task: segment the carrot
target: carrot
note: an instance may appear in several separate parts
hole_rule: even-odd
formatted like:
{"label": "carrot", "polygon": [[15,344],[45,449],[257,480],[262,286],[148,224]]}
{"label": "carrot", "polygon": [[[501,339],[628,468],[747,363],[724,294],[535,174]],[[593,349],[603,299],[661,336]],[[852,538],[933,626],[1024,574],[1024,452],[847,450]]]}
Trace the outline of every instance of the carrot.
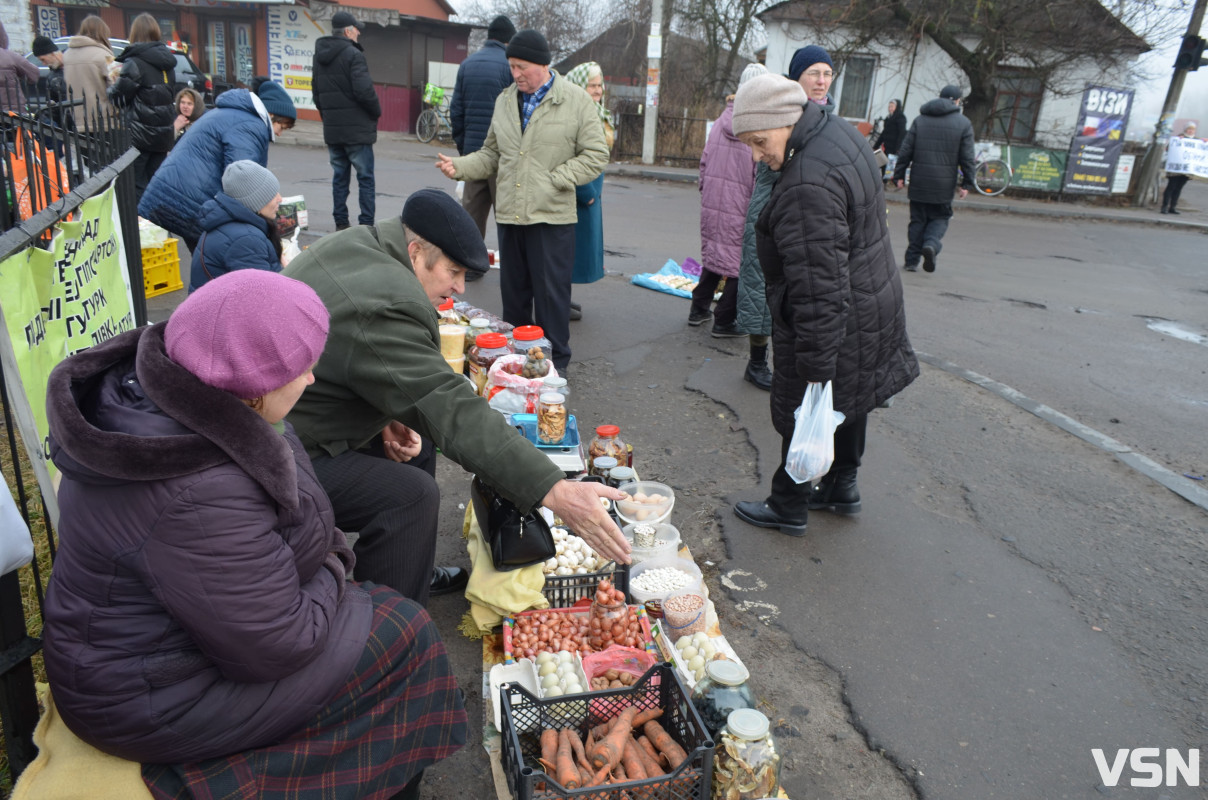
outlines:
{"label": "carrot", "polygon": [[686,753],[657,721],[649,721],[644,725],[643,730],[653,746],[666,756],[669,770],[673,770],[680,766],[687,758]]}
{"label": "carrot", "polygon": [[623,745],[622,763],[626,773],[630,780],[644,780],[647,776],[646,771],[640,757],[636,751],[638,747],[631,736],[627,736]]}
{"label": "carrot", "polygon": [[609,778],[610,768],[606,765],[593,775],[590,783],[585,785],[592,786],[597,786],[602,784]]}
{"label": "carrot", "polygon": [[573,756],[576,762],[581,768],[586,767],[590,775],[591,771],[590,763],[586,756],[583,744],[574,730],[567,728],[564,732],[571,747]]}
{"label": "carrot", "polygon": [[636,738],[638,743],[653,762],[661,767],[666,760],[664,756],[657,751],[645,735],[641,735]]}
{"label": "carrot", "polygon": [[565,789],[577,789],[582,781],[578,768],[575,764],[571,746],[563,731],[559,736],[559,742],[556,759],[556,779]]}
{"label": "carrot", "polygon": [[646,722],[657,719],[663,714],[663,708],[652,708],[640,712],[636,715],[632,723],[633,728],[643,727]]}
{"label": "carrot", "polygon": [[618,764],[612,773],[612,783],[621,783],[627,781],[629,779],[624,768],[621,764]]}
{"label": "carrot", "polygon": [[542,731],[540,739],[540,743],[541,755],[540,759],[543,764],[554,765],[556,760],[558,745],[558,730],[549,728]]}
{"label": "carrot", "polygon": [[[653,748],[647,740],[645,747],[638,741],[645,738],[640,736],[638,739],[633,739],[633,749],[635,753],[639,758],[646,773],[647,779],[665,774],[658,762],[657,756],[653,755]],[[645,749],[649,746],[650,750]]]}
{"label": "carrot", "polygon": [[[620,763],[624,748],[625,739],[630,736],[632,718],[639,712],[635,707],[630,706],[624,710],[615,718],[613,726],[605,737],[597,743],[595,750],[591,755],[592,763],[597,768],[606,764],[614,768]],[[658,725],[655,721],[647,725]]]}

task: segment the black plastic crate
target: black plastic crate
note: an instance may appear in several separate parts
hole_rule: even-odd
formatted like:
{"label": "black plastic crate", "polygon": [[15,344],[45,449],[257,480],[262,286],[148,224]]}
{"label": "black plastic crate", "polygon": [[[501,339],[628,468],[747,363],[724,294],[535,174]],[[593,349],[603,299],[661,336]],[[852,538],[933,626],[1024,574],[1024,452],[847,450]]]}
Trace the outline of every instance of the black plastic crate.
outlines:
{"label": "black plastic crate", "polygon": [[[708,800],[712,776],[714,745],[686,690],[669,663],[660,663],[648,670],[633,687],[539,700],[519,686],[509,685],[509,690],[500,692],[502,731],[502,764],[514,800],[558,800],[562,798],[595,800]],[[540,731],[548,727],[573,727],[582,738],[590,728],[614,717],[622,709],[632,704],[644,709],[657,707],[665,709],[658,721],[688,754],[687,760],[669,775],[607,786],[567,790],[545,773],[538,763],[540,752]]]}
{"label": "black plastic crate", "polygon": [[600,580],[606,578],[611,580],[616,588],[623,592],[628,600],[629,596],[629,565],[610,562],[601,571],[579,575],[558,576],[554,575],[546,575],[542,594],[549,602],[551,608],[569,608],[582,598],[593,598]]}

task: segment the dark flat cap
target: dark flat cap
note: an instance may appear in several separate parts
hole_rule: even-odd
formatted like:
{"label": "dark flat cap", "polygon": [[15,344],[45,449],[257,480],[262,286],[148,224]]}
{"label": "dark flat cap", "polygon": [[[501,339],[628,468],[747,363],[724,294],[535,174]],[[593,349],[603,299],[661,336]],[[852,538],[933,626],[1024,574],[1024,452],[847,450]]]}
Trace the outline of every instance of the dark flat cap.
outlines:
{"label": "dark flat cap", "polygon": [[449,259],[468,270],[484,274],[490,267],[485,244],[474,220],[453,197],[440,190],[428,188],[420,190],[410,195],[404,204],[401,219],[405,226],[440,249]]}
{"label": "dark flat cap", "polygon": [[364,29],[364,24],[360,22],[350,13],[346,11],[339,11],[334,14],[332,18],[332,27],[333,31],[341,31],[348,27],[355,27],[359,30]]}
{"label": "dark flat cap", "polygon": [[541,65],[549,65],[552,59],[547,41],[541,33],[532,29],[525,29],[515,34],[507,45],[506,54],[507,58],[515,58]]}
{"label": "dark flat cap", "polygon": [[940,98],[947,99],[958,100],[962,98],[962,91],[960,87],[956,85],[946,85],[941,91]]}

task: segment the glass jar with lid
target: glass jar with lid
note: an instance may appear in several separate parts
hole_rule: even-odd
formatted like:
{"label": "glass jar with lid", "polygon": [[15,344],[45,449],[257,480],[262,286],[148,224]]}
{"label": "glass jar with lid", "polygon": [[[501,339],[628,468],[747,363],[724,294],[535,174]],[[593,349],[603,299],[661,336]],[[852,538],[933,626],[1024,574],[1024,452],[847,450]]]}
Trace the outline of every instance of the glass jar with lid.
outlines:
{"label": "glass jar with lid", "polygon": [[467,357],[470,377],[474,384],[478,394],[482,396],[486,384],[490,367],[498,358],[511,352],[507,345],[507,339],[500,333],[484,333],[478,335],[475,343]]}
{"label": "glass jar with lid", "polygon": [[595,437],[589,442],[588,453],[589,468],[593,459],[599,456],[608,456],[616,459],[619,465],[628,466],[628,455],[626,445],[620,438],[620,428],[615,425],[607,424],[596,427]]}
{"label": "glass jar with lid", "polygon": [[717,745],[710,800],[759,800],[778,796],[781,758],[770,730],[770,722],[763,713],[753,709],[739,709],[730,713]]}
{"label": "glass jar with lid", "polygon": [[450,299],[438,306],[438,312],[440,317],[439,324],[443,324],[461,325],[465,323],[465,318],[454,309],[454,299]]}
{"label": "glass jar with lid", "polygon": [[705,667],[705,676],[698,681],[692,690],[691,699],[711,737],[715,739],[725,725],[730,713],[738,709],[753,709],[756,705],[751,691],[746,682],[750,676],[743,666],[733,661],[721,659],[706,662]]}
{"label": "glass jar with lid", "polygon": [[616,459],[608,456],[601,456],[593,460],[593,461],[588,473],[590,475],[607,479],[610,471],[618,466]]}
{"label": "glass jar with lid", "polygon": [[570,394],[570,390],[566,379],[562,377],[547,375],[542,382],[543,386],[542,391],[545,392],[551,391],[561,393],[565,399],[569,400]]}
{"label": "glass jar with lid", "polygon": [[[606,478],[606,484],[617,489],[620,485],[636,480],[636,473],[632,468],[618,465],[610,469]],[[599,458],[612,458],[608,456],[602,456]]]}
{"label": "glass jar with lid", "polygon": [[562,442],[566,435],[568,416],[563,395],[555,392],[547,392],[540,395],[537,411],[537,436],[539,441],[546,444],[558,444]]}
{"label": "glass jar with lid", "polygon": [[467,353],[476,343],[477,336],[483,333],[491,333],[490,322],[486,317],[477,317],[479,318],[470,319],[466,327],[465,342],[464,348]]}
{"label": "glass jar with lid", "polygon": [[524,378],[537,379],[545,377],[549,372],[552,361],[552,348],[541,327],[535,325],[517,326],[512,332],[514,352],[525,355],[526,360],[521,373]]}

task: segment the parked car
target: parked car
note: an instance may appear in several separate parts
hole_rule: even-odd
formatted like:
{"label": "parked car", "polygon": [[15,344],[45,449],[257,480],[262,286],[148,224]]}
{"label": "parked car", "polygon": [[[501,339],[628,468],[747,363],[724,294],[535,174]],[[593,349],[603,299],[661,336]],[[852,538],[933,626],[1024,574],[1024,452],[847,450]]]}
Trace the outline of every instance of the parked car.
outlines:
{"label": "parked car", "polygon": [[[232,87],[228,84],[221,82],[217,91],[212,80],[195,64],[187,54],[174,50],[176,61],[175,73],[176,79],[174,94],[185,88],[192,88],[203,96],[206,106],[212,107],[217,95]],[[37,97],[30,97],[31,101],[45,97],[46,92],[45,85],[49,68],[43,65],[30,51],[26,56],[27,60],[39,69],[39,79],[35,93]],[[115,56],[119,56],[130,43],[124,39],[110,38],[109,43]],[[66,50],[71,37],[65,36],[54,39],[54,42],[61,52]]]}

